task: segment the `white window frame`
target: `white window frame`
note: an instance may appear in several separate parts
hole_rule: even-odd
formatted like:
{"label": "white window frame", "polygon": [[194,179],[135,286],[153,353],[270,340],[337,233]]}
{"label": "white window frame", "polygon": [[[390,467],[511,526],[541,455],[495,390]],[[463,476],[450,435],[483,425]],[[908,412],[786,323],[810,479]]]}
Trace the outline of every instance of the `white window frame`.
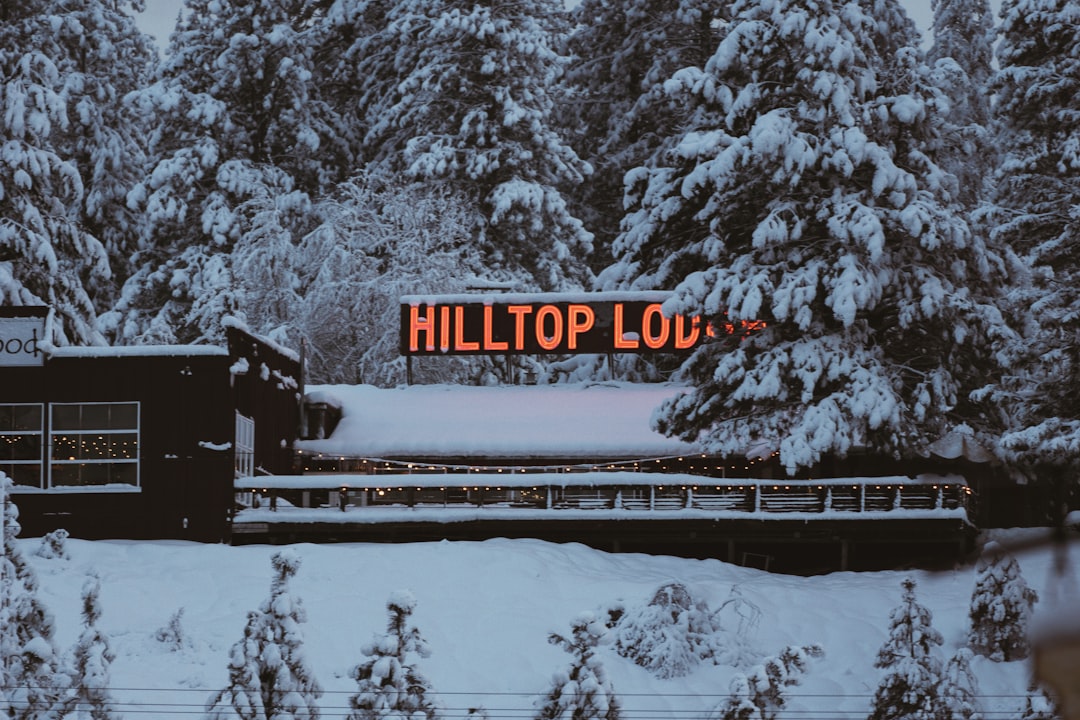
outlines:
{"label": "white window frame", "polygon": [[247,417],[236,410],[235,417],[235,465],[234,469],[235,477],[252,477],[254,473],[255,425],[253,418]]}
{"label": "white window frame", "polygon": [[[137,401],[112,401],[110,402],[63,402],[51,403],[49,407],[49,436],[47,462],[49,467],[48,480],[50,490],[72,491],[127,490],[141,489],[141,469],[140,456],[141,434],[141,403]],[[116,434],[114,433],[134,434],[135,444],[133,455],[129,457],[99,459],[95,458],[72,458],[64,459],[55,457],[57,438],[64,436],[82,436]],[[134,427],[111,428],[95,428],[55,429],[56,408],[67,407],[77,407],[82,408],[92,406],[135,406],[135,420]],[[103,465],[130,465],[135,467],[135,483],[112,483],[105,485],[78,485],[56,484],[54,480],[54,472],[57,467],[70,466]]]}
{"label": "white window frame", "polygon": [[45,465],[44,456],[47,445],[45,429],[46,415],[44,403],[1,403],[0,408],[35,407],[39,409],[39,427],[35,430],[13,430],[0,429],[0,442],[10,442],[9,438],[14,438],[18,436],[39,436],[39,456],[35,459],[14,460],[0,459],[0,466],[25,465],[38,465],[38,481],[36,485],[15,485],[13,489],[26,488],[32,488],[40,490],[43,486]]}

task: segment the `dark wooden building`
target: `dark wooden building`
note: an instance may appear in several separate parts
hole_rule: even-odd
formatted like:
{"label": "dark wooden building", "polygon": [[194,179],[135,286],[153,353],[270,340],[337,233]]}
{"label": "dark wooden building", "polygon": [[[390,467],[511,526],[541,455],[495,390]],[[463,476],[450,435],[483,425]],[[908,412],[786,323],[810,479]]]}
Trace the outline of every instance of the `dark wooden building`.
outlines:
{"label": "dark wooden building", "polygon": [[0,344],[14,351],[0,359],[0,471],[12,478],[24,536],[39,535],[61,527],[81,538],[167,538],[212,541],[229,540],[234,497],[233,480],[239,474],[290,472],[298,412],[300,363],[292,353],[252,336],[238,326],[226,327],[228,346],[50,347],[42,341],[49,318],[45,308],[6,308],[0,311]]}

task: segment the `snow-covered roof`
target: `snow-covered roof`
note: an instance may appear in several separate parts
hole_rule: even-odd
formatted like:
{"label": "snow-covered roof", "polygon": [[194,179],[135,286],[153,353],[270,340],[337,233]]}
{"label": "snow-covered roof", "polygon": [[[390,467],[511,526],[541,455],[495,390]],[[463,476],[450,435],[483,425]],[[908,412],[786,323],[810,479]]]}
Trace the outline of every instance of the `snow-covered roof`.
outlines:
{"label": "snow-covered roof", "polygon": [[87,346],[55,347],[50,350],[49,354],[54,358],[109,357],[142,357],[146,356],[169,357],[229,356],[226,348],[210,345],[145,345],[143,346]]}
{"label": "snow-covered roof", "polygon": [[904,476],[821,478],[809,480],[785,480],[750,478],[719,478],[683,473],[608,471],[600,470],[583,472],[519,472],[439,473],[422,471],[398,474],[321,474],[258,476],[239,477],[234,480],[235,490],[318,490],[389,488],[394,487],[424,489],[451,487],[502,488],[566,487],[591,488],[616,487],[716,487],[803,489],[830,486],[851,487],[861,485],[880,487],[885,486],[967,486],[966,480],[960,475],[921,474],[914,477]]}
{"label": "snow-covered roof", "polygon": [[487,387],[431,385],[384,389],[366,385],[311,386],[306,397],[309,402],[323,402],[342,409],[341,421],[328,439],[297,441],[296,447],[304,452],[351,457],[424,458],[482,457],[491,458],[579,458],[602,459],[668,457],[700,452],[699,446],[662,435],[651,428],[650,419],[655,409],[665,400],[685,391],[685,387],[667,384],[591,383],[576,385],[510,386]]}

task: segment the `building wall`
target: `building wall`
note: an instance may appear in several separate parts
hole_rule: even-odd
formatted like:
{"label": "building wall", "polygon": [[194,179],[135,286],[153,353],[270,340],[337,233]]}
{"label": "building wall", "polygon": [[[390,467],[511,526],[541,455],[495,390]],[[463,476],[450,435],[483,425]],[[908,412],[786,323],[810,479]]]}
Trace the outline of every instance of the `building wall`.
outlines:
{"label": "building wall", "polygon": [[236,359],[231,368],[231,394],[236,411],[254,420],[254,475],[272,474],[277,475],[295,473],[293,450],[300,419],[301,368],[299,359],[284,349],[275,347],[237,328],[228,327],[227,334],[230,357]]}
{"label": "building wall", "polygon": [[[43,403],[47,408],[56,403],[139,402],[139,485],[130,489],[100,488],[95,487],[34,490],[15,488],[24,536],[37,535],[62,527],[79,538],[170,538],[216,541],[228,538],[233,458],[233,421],[228,380],[229,358],[224,355],[164,356],[51,357],[39,368],[0,368],[0,384],[5,388],[0,403]],[[46,462],[52,453],[46,448]]]}

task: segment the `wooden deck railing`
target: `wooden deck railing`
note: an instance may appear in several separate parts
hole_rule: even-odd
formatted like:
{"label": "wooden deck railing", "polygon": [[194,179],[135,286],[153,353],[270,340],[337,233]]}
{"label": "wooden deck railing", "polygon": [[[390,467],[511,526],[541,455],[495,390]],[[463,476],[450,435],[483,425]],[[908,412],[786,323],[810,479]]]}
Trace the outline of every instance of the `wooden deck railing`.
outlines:
{"label": "wooden deck railing", "polygon": [[557,474],[417,474],[392,476],[356,475],[316,475],[237,478],[234,489],[257,500],[250,504],[261,509],[278,509],[277,498],[289,498],[289,506],[355,512],[376,512],[384,508],[453,510],[462,508],[501,509],[500,517],[510,517],[523,510],[546,510],[555,515],[564,509],[637,515],[680,512],[723,515],[751,513],[766,516],[816,515],[845,516],[870,513],[924,514],[936,511],[966,511],[972,492],[961,476],[850,478],[790,481],[751,479],[725,479],[688,475],[616,472],[592,472]]}

